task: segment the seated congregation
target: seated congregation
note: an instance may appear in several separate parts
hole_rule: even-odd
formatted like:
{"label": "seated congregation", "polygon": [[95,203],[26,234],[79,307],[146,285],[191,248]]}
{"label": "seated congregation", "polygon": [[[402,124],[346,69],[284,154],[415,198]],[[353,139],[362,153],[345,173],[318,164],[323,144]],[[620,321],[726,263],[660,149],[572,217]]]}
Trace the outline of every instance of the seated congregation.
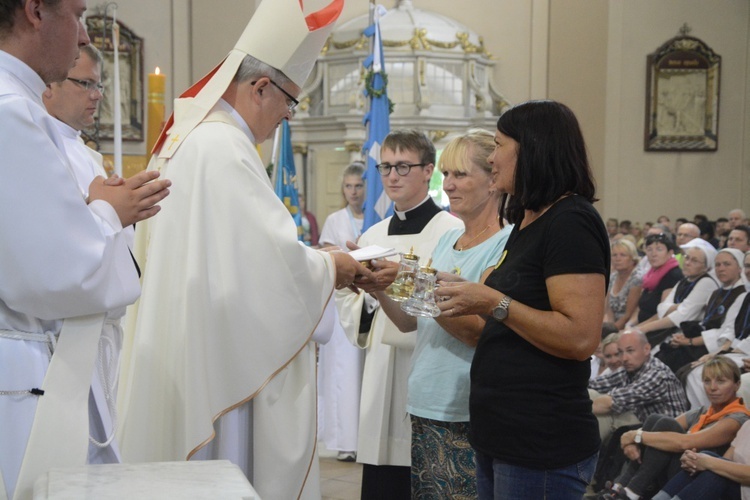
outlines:
{"label": "seated congregation", "polygon": [[750,412],[742,395],[750,392],[750,362],[750,246],[750,232],[744,216],[719,239],[703,227],[687,222],[678,226],[676,239],[666,223],[652,225],[639,241],[628,222],[629,236],[610,231],[612,266],[600,347],[593,358],[589,391],[603,444],[590,497],[607,499],[740,498],[741,488],[750,495],[750,464],[750,455],[744,452],[750,442]]}

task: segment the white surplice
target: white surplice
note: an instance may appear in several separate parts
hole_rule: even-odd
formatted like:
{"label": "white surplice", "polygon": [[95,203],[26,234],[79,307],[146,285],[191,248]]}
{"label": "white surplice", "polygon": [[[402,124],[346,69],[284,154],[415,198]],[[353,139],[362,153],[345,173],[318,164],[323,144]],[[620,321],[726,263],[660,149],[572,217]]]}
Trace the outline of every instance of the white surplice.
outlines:
{"label": "white surplice", "polygon": [[163,201],[160,216],[136,228],[136,248],[143,271],[143,295],[138,304],[128,312],[118,403],[123,423],[119,437],[123,461],[158,461],[197,458],[226,458],[240,466],[263,499],[320,498],[319,473],[316,452],[316,400],[314,343],[309,340],[333,291],[335,269],[330,255],[298,244],[296,227],[285,205],[276,196],[246,123],[222,100],[186,138],[170,161],[152,160],[151,168],[160,168],[164,176],[172,181],[171,195]]}
{"label": "white surplice", "polygon": [[[376,310],[369,335],[365,338],[358,335],[359,317],[364,301],[364,292],[357,295],[351,293],[337,298],[346,334],[352,343],[366,349],[366,353],[361,396],[357,462],[376,465],[411,466],[411,422],[406,410],[408,378],[413,350],[416,340],[416,331],[405,333],[400,331],[380,309]],[[420,262],[424,265],[430,257],[441,236],[449,229],[463,226],[463,221],[446,212],[437,213],[419,234],[388,235],[389,218],[371,227],[361,236],[358,244],[363,247],[370,245],[378,245],[405,253],[413,247],[413,253],[420,257]],[[397,261],[399,256],[390,259]]]}
{"label": "white surplice", "polygon": [[[318,371],[318,426],[319,438],[328,450],[355,452],[357,448],[360,398],[364,357],[364,351],[350,344],[337,316],[330,342],[319,347]],[[329,215],[322,228],[320,239],[321,244],[334,245],[346,250],[346,241],[356,242],[361,232],[362,220],[354,220],[349,209],[344,208]]]}
{"label": "white surplice", "polygon": [[[103,446],[114,431],[115,415],[113,415],[119,364],[119,357],[122,345],[122,329],[119,321],[125,315],[126,308],[122,307],[112,311],[108,311],[99,342],[97,361],[93,372],[89,413],[90,423],[90,434],[100,445],[89,443],[88,464],[121,462],[117,442],[113,439],[108,446]],[[64,146],[80,190],[85,193],[96,176],[108,177],[102,165],[102,155],[83,144],[80,132],[59,120],[55,120],[63,140]],[[134,232],[132,225],[122,229],[123,237],[130,248],[133,244]],[[122,255],[125,260],[120,264],[125,267],[134,265],[131,257]]]}
{"label": "white surplice", "polygon": [[[87,205],[76,181],[55,121],[43,107],[41,96],[45,88],[44,82],[31,68],[13,56],[0,50],[0,159],[2,178],[0,184],[0,274],[0,391],[22,391],[42,387],[50,361],[49,342],[17,339],[13,336],[30,337],[26,334],[39,334],[53,338],[60,332],[64,319],[101,313],[123,307],[135,300],[139,293],[139,283],[118,217],[111,205],[100,200]],[[27,394],[15,396],[0,395],[0,468],[8,495],[13,493],[37,408],[38,397]],[[88,371],[89,378],[81,383],[90,384],[93,364]],[[82,462],[59,465],[83,465],[85,454]]]}

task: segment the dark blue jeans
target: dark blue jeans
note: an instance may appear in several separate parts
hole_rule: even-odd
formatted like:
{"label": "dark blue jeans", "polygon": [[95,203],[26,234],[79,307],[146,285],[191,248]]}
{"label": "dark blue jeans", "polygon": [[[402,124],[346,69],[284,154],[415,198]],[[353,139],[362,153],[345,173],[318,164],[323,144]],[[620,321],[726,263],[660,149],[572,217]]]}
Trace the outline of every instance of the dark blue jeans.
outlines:
{"label": "dark blue jeans", "polygon": [[586,487],[592,479],[596,466],[598,453],[577,463],[561,468],[544,470],[515,466],[476,451],[477,471],[477,482],[478,496],[480,500],[502,499],[531,500],[541,499],[554,500],[580,500],[585,493]]}
{"label": "dark blue jeans", "polygon": [[[703,471],[691,476],[683,470],[673,477],[652,500],[666,500],[676,497],[680,500],[702,500],[706,499],[741,500],[740,484],[710,471]],[[713,456],[722,458],[712,452],[702,452]]]}

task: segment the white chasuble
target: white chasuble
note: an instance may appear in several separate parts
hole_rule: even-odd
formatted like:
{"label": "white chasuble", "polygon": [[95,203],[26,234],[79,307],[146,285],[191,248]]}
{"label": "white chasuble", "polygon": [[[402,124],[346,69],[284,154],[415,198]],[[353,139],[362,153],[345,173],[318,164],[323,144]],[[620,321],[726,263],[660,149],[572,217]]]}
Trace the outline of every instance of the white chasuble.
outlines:
{"label": "white chasuble", "polygon": [[[242,441],[228,455],[245,455],[235,459],[263,499],[315,498],[320,496],[316,450],[316,403],[314,345],[310,340],[333,290],[335,269],[330,255],[298,244],[296,227],[286,207],[276,196],[254,144],[230,114],[217,108],[186,138],[171,160],[152,160],[151,168],[161,168],[162,174],[172,181],[171,195],[163,202],[159,216],[136,228],[136,250],[142,251],[143,297],[128,313],[119,400],[122,418],[120,441],[123,461],[187,460],[215,439],[215,421],[223,443],[230,439]],[[222,442],[217,442],[202,453],[221,459]]]}

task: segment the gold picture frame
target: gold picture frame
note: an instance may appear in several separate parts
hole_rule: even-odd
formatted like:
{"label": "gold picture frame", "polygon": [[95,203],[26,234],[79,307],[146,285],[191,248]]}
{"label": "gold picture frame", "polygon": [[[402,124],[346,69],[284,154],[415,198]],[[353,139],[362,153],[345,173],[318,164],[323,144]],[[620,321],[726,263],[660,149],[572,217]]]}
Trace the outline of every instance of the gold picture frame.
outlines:
{"label": "gold picture frame", "polygon": [[[118,49],[119,61],[122,127],[122,141],[144,141],[144,122],[143,40],[119,20],[120,43]],[[92,44],[100,50],[103,58],[102,73],[102,82],[104,86],[104,97],[100,103],[95,125],[85,131],[91,138],[95,135],[100,139],[114,139],[114,81],[114,47],[112,37],[112,17],[98,15],[86,17],[86,27]]]}
{"label": "gold picture frame", "polygon": [[645,136],[644,147],[646,151],[668,151],[695,152],[716,151],[718,147],[719,97],[721,57],[700,39],[686,35],[690,29],[684,25],[680,35],[669,40],[647,57],[647,90]]}

